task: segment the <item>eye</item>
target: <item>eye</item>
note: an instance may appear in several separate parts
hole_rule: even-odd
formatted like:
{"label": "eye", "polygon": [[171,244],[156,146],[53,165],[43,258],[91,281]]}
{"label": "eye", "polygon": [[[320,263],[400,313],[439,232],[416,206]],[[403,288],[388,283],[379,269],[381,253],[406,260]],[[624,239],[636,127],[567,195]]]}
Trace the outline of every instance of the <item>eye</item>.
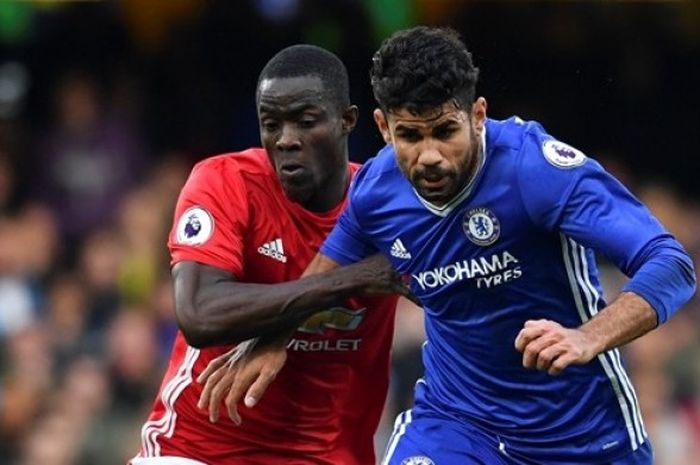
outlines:
{"label": "eye", "polygon": [[261,125],[264,131],[268,132],[272,132],[276,131],[279,127],[279,125],[277,121],[271,120],[263,120],[262,122],[261,120]]}
{"label": "eye", "polygon": [[311,118],[306,117],[308,118],[303,118],[298,121],[298,126],[303,129],[308,129],[313,128],[316,124],[316,120]]}
{"label": "eye", "polygon": [[435,129],[433,133],[434,137],[438,139],[444,139],[442,140],[449,139],[456,131],[457,133],[457,128],[453,126],[442,126]]}

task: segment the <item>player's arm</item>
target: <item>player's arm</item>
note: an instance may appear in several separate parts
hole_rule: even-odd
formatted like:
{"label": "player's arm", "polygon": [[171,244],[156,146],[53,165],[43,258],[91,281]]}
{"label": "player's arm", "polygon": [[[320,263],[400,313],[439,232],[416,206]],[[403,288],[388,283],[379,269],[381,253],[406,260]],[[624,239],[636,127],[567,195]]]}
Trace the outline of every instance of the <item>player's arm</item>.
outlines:
{"label": "player's arm", "polygon": [[178,262],[173,268],[175,307],[178,323],[188,343],[195,347],[201,347],[229,344],[260,336],[275,336],[290,330],[314,313],[339,304],[354,296],[398,293],[404,296],[409,292],[387,260],[381,257],[372,257],[352,265],[341,267],[329,257],[319,256],[309,265],[314,274],[295,281],[272,284],[257,284],[238,282],[233,275],[223,270],[191,261]]}
{"label": "player's arm", "polygon": [[[276,285],[273,292],[260,300],[254,295],[252,304],[261,319],[246,318],[244,305],[236,305],[239,320],[244,320],[245,327],[251,330],[254,336],[261,336],[258,346],[262,344],[283,347],[297,326],[313,313],[338,304],[352,296],[373,295],[395,293],[416,302],[415,297],[393,269],[388,259],[380,256],[360,223],[355,207],[355,203],[362,203],[354,195],[362,175],[357,175],[349,191],[351,200],[317,254],[306,268],[300,280]],[[260,288],[255,285],[239,285],[239,289],[265,292],[265,288]],[[274,307],[281,308],[280,312],[274,313]],[[211,307],[216,310],[215,302]],[[226,298],[232,298],[226,293]]]}
{"label": "player's arm", "polygon": [[555,376],[570,365],[587,363],[601,353],[623,345],[645,334],[657,326],[657,314],[653,307],[642,297],[632,292],[623,292],[609,305],[599,312],[596,316],[577,328],[567,328],[552,320],[528,320],[517,337],[515,343],[516,348],[523,353],[523,366],[547,371]]}
{"label": "player's arm", "polygon": [[[199,402],[199,408],[208,408],[211,422],[217,421],[223,396],[229,416],[235,423],[240,424],[241,419],[238,413],[238,404],[240,399],[244,400],[246,406],[251,407],[257,403],[286,361],[286,344],[293,330],[287,330],[276,334],[269,334],[252,343],[246,345],[246,353],[238,353],[233,361],[228,355],[211,362],[197,381],[205,384]],[[321,249],[304,272],[303,277],[311,277],[319,273],[333,272],[342,264],[353,263],[372,253],[373,249],[360,227],[351,201]],[[408,288],[402,288],[403,294],[415,301],[413,295],[407,295]],[[384,267],[390,263],[384,258]]]}
{"label": "player's arm", "polygon": [[[247,407],[253,407],[260,399],[286,362],[287,354],[286,346],[297,325],[292,328],[286,328],[278,332],[274,332],[242,342],[235,349],[212,360],[197,379],[200,384],[204,384],[198,404],[199,408],[208,410],[211,423],[218,421],[222,399],[225,395],[225,404],[230,419],[237,424],[241,423],[237,405],[242,397]],[[341,265],[319,252],[312,260],[302,275],[302,277],[328,272],[336,269]],[[382,261],[378,256],[374,260]]]}
{"label": "player's arm", "polygon": [[528,368],[536,368],[557,375],[569,365],[587,363],[599,354],[623,345],[649,332],[675,312],[695,291],[695,277],[689,257],[685,261],[674,246],[670,251],[660,251],[643,263],[617,298],[578,328],[566,328],[552,320],[533,320],[527,321],[515,341],[515,347],[523,353],[523,365]]}
{"label": "player's arm", "polygon": [[[627,343],[643,335],[665,321],[689,299],[695,291],[696,280],[691,259],[681,245],[633,195],[591,159],[586,164],[563,173],[550,165],[549,184],[562,182],[563,201],[559,204],[553,199],[541,198],[530,204],[531,215],[546,227],[559,230],[571,247],[578,247],[577,243],[590,247],[609,258],[624,273],[631,278],[618,298],[577,328],[565,328],[552,320],[527,321],[515,341],[516,348],[523,352],[523,365],[530,368],[545,369],[556,375],[569,365],[586,363],[599,354]],[[549,193],[558,191],[550,188]]]}

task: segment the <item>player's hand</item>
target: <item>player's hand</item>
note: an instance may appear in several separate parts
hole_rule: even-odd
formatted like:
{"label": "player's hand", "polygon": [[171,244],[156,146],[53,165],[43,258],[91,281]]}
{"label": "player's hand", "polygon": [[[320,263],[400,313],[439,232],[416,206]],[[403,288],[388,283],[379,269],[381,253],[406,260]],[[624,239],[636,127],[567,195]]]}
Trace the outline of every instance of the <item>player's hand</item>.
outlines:
{"label": "player's hand", "polygon": [[220,377],[224,370],[219,370],[228,363],[235,350],[234,348],[210,361],[204,371],[197,377],[197,381],[199,384],[203,384],[207,382],[213,375]]}
{"label": "player's hand", "polygon": [[[200,384],[205,384],[197,404],[198,408],[203,409],[209,407],[209,418],[212,423],[218,421],[219,414],[220,398],[223,392],[218,392],[228,386],[225,381],[234,376],[238,366],[238,361],[245,355],[252,351],[258,341],[258,337],[241,342],[229,351],[211,360],[203,372],[198,376],[197,381]],[[217,400],[215,404],[212,404],[212,396],[216,396]]]}
{"label": "player's hand", "polygon": [[551,375],[558,375],[567,367],[573,364],[578,365],[587,363],[597,355],[595,341],[591,335],[578,329],[565,328],[558,323],[550,320],[541,319],[539,320],[527,320],[515,340],[515,348],[523,354],[523,367],[528,368],[534,368],[540,370],[545,370]]}
{"label": "player's hand", "polygon": [[[204,385],[197,406],[200,409],[209,409],[209,420],[213,423],[218,422],[220,405],[219,400],[227,384],[227,380],[235,374],[237,367],[235,363],[230,363],[230,358],[234,350],[232,350],[210,361],[207,367],[197,378],[197,382]],[[216,402],[212,401],[214,397],[218,400]]]}
{"label": "player's hand", "polygon": [[[238,410],[238,404],[245,393],[243,400],[246,407],[255,407],[286,362],[287,356],[286,345],[270,344],[257,347],[249,354],[240,359],[238,368],[233,377],[227,377],[222,380],[226,387],[230,386],[225,402],[229,417],[240,426],[241,420]],[[218,403],[220,399],[212,399]]]}
{"label": "player's hand", "polygon": [[226,394],[225,403],[229,416],[234,423],[240,425],[241,419],[236,406],[244,392],[246,406],[251,407],[257,403],[286,361],[286,344],[270,343],[263,346],[249,347],[242,351],[237,352],[231,351],[211,361],[203,373],[198,377],[197,381],[205,384],[198,403],[198,408],[207,408],[209,412],[209,418],[212,423],[218,421],[222,397]]}
{"label": "player's hand", "polygon": [[364,295],[378,295],[394,293],[405,297],[421,307],[422,305],[415,295],[411,291],[406,281],[396,271],[393,267],[390,261],[380,254],[376,254],[350,266],[354,268],[353,273],[357,273],[364,278],[366,284],[364,290]]}

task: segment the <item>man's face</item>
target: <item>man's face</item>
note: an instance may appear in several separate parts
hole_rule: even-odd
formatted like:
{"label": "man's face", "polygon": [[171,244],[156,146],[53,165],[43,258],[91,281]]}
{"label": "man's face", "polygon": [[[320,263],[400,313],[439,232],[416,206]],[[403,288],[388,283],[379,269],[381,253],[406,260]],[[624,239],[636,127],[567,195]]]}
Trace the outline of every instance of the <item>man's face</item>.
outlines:
{"label": "man's face", "polygon": [[476,170],[482,148],[480,136],[485,118],[486,101],[482,98],[474,103],[471,115],[461,109],[452,100],[438,107],[415,114],[404,108],[391,110],[386,114],[380,110],[375,110],[375,120],[387,143],[393,143],[399,166],[421,197],[437,206],[442,206],[451,200],[466,184]]}
{"label": "man's face", "polygon": [[344,124],[343,115],[329,102],[321,79],[315,76],[264,79],[260,84],[258,91],[258,111],[261,141],[269,156],[287,196],[291,199],[307,207],[314,203],[319,195],[323,195],[324,182],[330,178],[337,179],[338,170],[346,170],[345,135],[349,132]]}

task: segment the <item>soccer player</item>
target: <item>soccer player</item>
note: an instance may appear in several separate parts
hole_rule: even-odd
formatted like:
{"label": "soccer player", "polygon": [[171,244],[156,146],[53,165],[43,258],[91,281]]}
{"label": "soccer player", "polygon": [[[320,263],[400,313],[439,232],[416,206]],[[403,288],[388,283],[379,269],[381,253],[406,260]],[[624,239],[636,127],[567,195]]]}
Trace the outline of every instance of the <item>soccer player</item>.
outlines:
{"label": "soccer player", "polygon": [[[165,377],[150,416],[142,429],[142,448],[132,465],[204,464],[217,465],[281,464],[364,465],[374,462],[373,435],[380,417],[388,385],[389,356],[396,296],[408,290],[386,260],[371,259],[352,268],[298,280],[346,205],[346,190],[358,166],[348,162],[348,136],[357,121],[357,107],[350,105],[347,72],[338,57],[319,47],[300,45],[284,49],[269,61],[260,74],[256,94],[261,140],[264,147],[208,158],[195,166],[178,199],[173,228],[169,238],[176,311],[180,328]],[[266,337],[276,338],[279,333],[294,334],[282,356],[287,362],[282,370],[264,373],[276,381],[256,408],[211,421],[206,410],[196,406],[203,388],[196,379],[211,360],[228,353],[234,343],[260,336],[257,349],[264,348]]]}
{"label": "soccer player", "polygon": [[[399,416],[382,463],[391,465],[478,464],[652,464],[653,455],[633,388],[623,366],[618,348],[666,321],[693,294],[696,284],[692,262],[682,247],[627,189],[584,153],[548,134],[540,124],[515,117],[503,121],[486,118],[486,99],[474,97],[478,71],[460,37],[451,30],[419,27],[400,32],[385,41],[373,58],[372,87],[379,106],[373,116],[388,146],[362,167],[351,186],[350,201],[317,257],[317,271],[332,270],[379,252],[389,258],[398,272],[411,276],[411,289],[424,305],[428,341],[424,347],[425,376],[416,385],[414,407]],[[619,297],[608,305],[603,299],[593,252],[603,254],[631,278]]]}

